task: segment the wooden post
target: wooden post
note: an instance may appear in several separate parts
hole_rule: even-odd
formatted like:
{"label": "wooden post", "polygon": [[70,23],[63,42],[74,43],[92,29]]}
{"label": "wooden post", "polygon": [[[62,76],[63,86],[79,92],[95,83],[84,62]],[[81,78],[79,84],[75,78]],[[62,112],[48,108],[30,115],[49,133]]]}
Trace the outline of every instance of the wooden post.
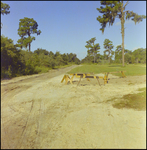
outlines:
{"label": "wooden post", "polygon": [[64,74],[62,81],[61,79],[61,83],[64,81],[65,77],[65,76]]}
{"label": "wooden post", "polygon": [[121,71],[123,79],[125,77],[126,77],[124,73],[124,71]]}
{"label": "wooden post", "polygon": [[97,76],[96,78],[97,80],[100,86],[101,86],[99,82],[99,80]]}
{"label": "wooden post", "polygon": [[80,79],[77,85],[78,86],[81,80],[82,76],[80,76]]}

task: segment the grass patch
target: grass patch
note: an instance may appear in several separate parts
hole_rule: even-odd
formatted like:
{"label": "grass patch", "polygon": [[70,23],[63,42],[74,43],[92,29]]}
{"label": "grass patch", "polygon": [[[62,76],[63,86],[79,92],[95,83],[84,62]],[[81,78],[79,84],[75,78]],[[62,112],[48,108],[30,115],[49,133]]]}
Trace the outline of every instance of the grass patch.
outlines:
{"label": "grass patch", "polygon": [[139,88],[138,91],[146,91],[146,87],[144,88]]}
{"label": "grass patch", "polygon": [[[127,66],[123,67],[120,65],[85,65],[77,67],[68,72],[69,73],[92,73],[96,74],[106,72],[110,72],[123,71],[127,71],[125,72],[124,72],[126,76],[135,76],[146,75],[146,67],[143,67],[147,65],[133,65],[129,64],[131,65],[125,65]],[[121,73],[112,73],[112,74],[117,76],[121,76]]]}
{"label": "grass patch", "polygon": [[55,66],[54,69],[64,68],[69,67],[73,65],[78,65],[74,63],[68,63],[67,65],[61,66]]}
{"label": "grass patch", "polygon": [[40,66],[36,66],[35,69],[35,71],[39,73],[40,75],[40,73],[44,73],[48,72],[51,68],[43,66],[39,67]]}
{"label": "grass patch", "polygon": [[136,94],[129,94],[125,95],[121,98],[119,102],[115,102],[115,103],[111,105],[115,108],[121,109],[126,108],[131,109],[129,108],[134,109],[139,111],[144,110],[145,112],[146,108],[146,88],[142,88],[138,90],[143,92],[141,92]]}

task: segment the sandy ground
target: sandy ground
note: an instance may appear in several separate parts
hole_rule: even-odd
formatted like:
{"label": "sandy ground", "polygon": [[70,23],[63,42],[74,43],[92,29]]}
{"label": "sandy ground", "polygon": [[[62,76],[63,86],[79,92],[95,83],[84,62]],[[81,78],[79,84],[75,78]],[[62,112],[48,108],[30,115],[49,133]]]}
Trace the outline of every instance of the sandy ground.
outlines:
{"label": "sandy ground", "polygon": [[[100,87],[96,79],[91,79],[88,82],[86,79],[82,79],[79,85],[77,85],[79,78],[74,77],[73,84],[68,83],[66,86],[65,83],[61,83],[63,76],[68,71],[76,66],[61,69],[38,75],[19,77],[9,80],[5,80],[1,81],[1,149],[30,149],[37,148],[35,149],[56,148],[146,148],[146,111],[138,111],[131,109],[121,109],[113,108],[112,103],[106,103],[107,100],[114,97],[118,98],[130,93],[137,93],[138,88],[146,87],[146,75],[142,76],[136,76],[124,78],[119,78],[116,76],[109,75],[109,83],[104,86],[104,81],[100,79],[101,86]],[[104,74],[96,74],[100,76]]]}

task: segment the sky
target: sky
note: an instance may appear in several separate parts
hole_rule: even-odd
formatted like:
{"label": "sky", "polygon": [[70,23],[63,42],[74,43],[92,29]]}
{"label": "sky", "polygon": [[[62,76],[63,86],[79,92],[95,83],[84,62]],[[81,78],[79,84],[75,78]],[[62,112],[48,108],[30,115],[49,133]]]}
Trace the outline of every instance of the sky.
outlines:
{"label": "sky", "polygon": [[[32,18],[38,23],[38,30],[41,30],[41,34],[37,36],[36,34],[32,34],[36,39],[31,44],[31,51],[33,52],[39,48],[45,49],[54,53],[58,50],[61,54],[68,53],[75,53],[80,60],[87,56],[87,50],[85,46],[87,41],[94,37],[96,38],[95,44],[99,42],[100,48],[100,53],[102,56],[105,50],[103,44],[105,39],[108,39],[113,42],[114,48],[113,47],[114,52],[117,46],[122,44],[121,25],[120,20],[116,18],[113,26],[107,25],[104,31],[104,34],[100,31],[101,25],[96,19],[98,16],[102,16],[102,14],[98,12],[96,8],[100,8],[100,1],[2,1],[10,6],[10,14],[4,15],[1,14],[1,21],[3,25],[1,29],[1,35],[12,39],[15,45],[20,37],[18,34],[19,20],[25,17]],[[125,21],[125,36],[124,40],[125,48],[126,49],[133,51],[138,48],[146,48],[146,18],[142,22],[135,24],[131,19]],[[140,15],[146,15],[146,1],[129,1],[128,5],[127,5],[125,10],[129,10],[134,12]],[[124,5],[126,2],[124,0]]]}

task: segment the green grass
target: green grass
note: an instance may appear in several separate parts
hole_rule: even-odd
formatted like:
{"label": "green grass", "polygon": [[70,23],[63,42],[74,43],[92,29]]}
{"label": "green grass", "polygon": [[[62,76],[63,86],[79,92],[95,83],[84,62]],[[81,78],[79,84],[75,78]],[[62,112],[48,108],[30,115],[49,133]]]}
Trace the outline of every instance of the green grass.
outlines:
{"label": "green grass", "polygon": [[[130,64],[123,67],[121,66],[123,65],[117,64],[113,65],[85,65],[77,67],[68,72],[69,73],[92,73],[96,74],[106,72],[110,72],[123,71],[127,71],[125,72],[124,72],[126,76],[133,76],[146,75],[146,65],[134,65]],[[121,76],[121,73],[114,73],[114,75],[119,76]]]}
{"label": "green grass", "polygon": [[39,73],[40,74],[41,73],[45,73],[49,71],[50,69],[51,71],[51,68],[43,66],[39,67],[40,66],[36,66],[35,69],[35,71]]}
{"label": "green grass", "polygon": [[112,106],[115,108],[121,109],[123,108],[134,109],[139,111],[144,110],[142,111],[146,110],[146,88],[142,88],[138,90],[143,92],[141,92],[136,94],[129,94],[125,95],[121,98],[119,102],[115,102]]}
{"label": "green grass", "polygon": [[55,66],[54,70],[55,69],[62,68],[70,67],[68,66],[77,65],[74,63],[68,63],[68,65],[60,66]]}

